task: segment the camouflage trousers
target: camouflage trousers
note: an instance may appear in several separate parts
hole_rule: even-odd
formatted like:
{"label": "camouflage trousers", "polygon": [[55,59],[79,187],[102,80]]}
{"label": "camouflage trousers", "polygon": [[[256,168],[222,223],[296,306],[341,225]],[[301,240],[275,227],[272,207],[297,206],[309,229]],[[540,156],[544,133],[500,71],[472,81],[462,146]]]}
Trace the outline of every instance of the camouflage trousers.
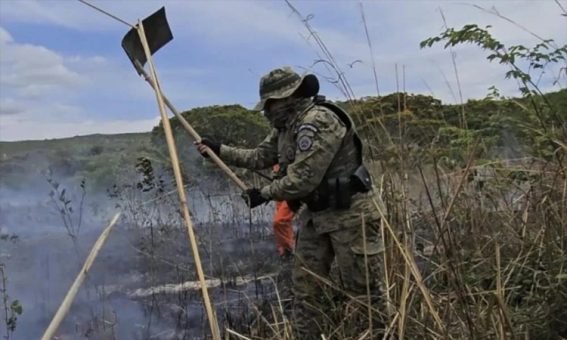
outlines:
{"label": "camouflage trousers", "polygon": [[[332,231],[321,233],[311,219],[300,229],[296,246],[296,257],[292,275],[294,299],[293,312],[293,322],[297,339],[321,339],[320,334],[335,334],[334,338],[343,338],[347,334],[337,332],[337,323],[333,322],[332,315],[336,315],[345,331],[351,333],[354,338],[362,333],[368,326],[368,292],[370,292],[371,306],[378,308],[380,298],[381,264],[383,245],[379,231],[379,217],[372,217],[365,220],[363,234],[361,217],[357,215],[356,223],[344,224]],[[337,269],[337,280],[331,280],[331,266]],[[324,281],[331,282],[335,288],[330,288]],[[353,319],[345,323],[345,314]],[[325,223],[337,223],[337,220],[330,220]],[[320,223],[322,219],[316,219]]]}

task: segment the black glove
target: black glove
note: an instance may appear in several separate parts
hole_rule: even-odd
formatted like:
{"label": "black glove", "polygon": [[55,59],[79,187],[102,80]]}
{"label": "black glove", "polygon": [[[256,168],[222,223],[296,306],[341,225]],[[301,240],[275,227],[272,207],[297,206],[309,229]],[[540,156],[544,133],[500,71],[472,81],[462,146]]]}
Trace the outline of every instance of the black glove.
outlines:
{"label": "black glove", "polygon": [[261,194],[261,193],[260,189],[256,188],[250,188],[243,192],[241,196],[245,201],[247,205],[251,208],[254,208],[264,203],[268,203],[268,200],[264,198]]}
{"label": "black glove", "polygon": [[[220,155],[220,150],[221,144],[211,140],[207,138],[202,138],[201,140],[201,144],[205,145],[213,151],[217,156]],[[209,158],[209,155],[205,152],[201,152],[201,155],[206,158]]]}

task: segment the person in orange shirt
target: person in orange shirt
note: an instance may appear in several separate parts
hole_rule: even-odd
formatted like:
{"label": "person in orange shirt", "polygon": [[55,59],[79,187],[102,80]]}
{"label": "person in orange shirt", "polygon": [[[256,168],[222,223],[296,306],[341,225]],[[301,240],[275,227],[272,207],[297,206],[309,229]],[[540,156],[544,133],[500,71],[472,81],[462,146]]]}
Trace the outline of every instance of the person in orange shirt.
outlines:
{"label": "person in orange shirt", "polygon": [[[294,246],[294,234],[292,221],[295,213],[289,208],[287,201],[276,201],[276,210],[273,219],[273,229],[275,240],[277,250],[281,258],[285,258],[289,257],[293,254]],[[274,173],[278,173],[279,169],[279,165],[277,163],[273,168]]]}

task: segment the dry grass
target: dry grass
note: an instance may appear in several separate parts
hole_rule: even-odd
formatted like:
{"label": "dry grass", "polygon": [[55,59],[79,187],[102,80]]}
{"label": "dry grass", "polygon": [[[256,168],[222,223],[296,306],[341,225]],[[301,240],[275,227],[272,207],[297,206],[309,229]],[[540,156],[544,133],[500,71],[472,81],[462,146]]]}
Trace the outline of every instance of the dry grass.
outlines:
{"label": "dry grass", "polygon": [[[462,151],[462,159],[469,160],[461,167],[448,171],[433,157],[422,156],[435,153],[435,144],[421,146],[417,152],[409,149],[404,134],[401,118],[395,140],[383,126],[376,126],[367,138],[367,144],[371,149],[376,141],[383,143],[379,148],[396,150],[394,160],[372,159],[372,151],[369,159],[377,188],[387,208],[383,211],[380,204],[375,204],[382,217],[381,233],[385,244],[383,287],[384,306],[381,315],[384,327],[383,338],[482,339],[545,339],[567,337],[567,288],[565,270],[567,262],[567,171],[564,164],[567,149],[565,145],[566,135],[552,140],[558,147],[551,159],[542,159],[535,156],[519,160],[496,159],[479,161],[477,149],[484,143],[478,139]],[[326,58],[325,67],[337,73],[338,82],[352,106],[350,111],[354,114],[359,111],[348,82],[342,81],[344,74],[332,55],[309,22],[309,16],[303,16],[290,5],[292,12],[298,15]],[[468,127],[454,54],[450,50],[461,103],[460,122],[462,129]],[[553,126],[523,126],[533,133],[562,130],[562,126]],[[366,31],[371,56],[372,47]],[[364,11],[361,5],[362,18],[365,25]],[[398,112],[403,111],[399,99]],[[526,115],[530,109],[523,107]],[[369,325],[373,317],[368,315]],[[368,332],[359,335],[364,338]]]}
{"label": "dry grass", "polygon": [[[484,147],[479,139],[469,143],[459,156],[466,162],[449,170],[435,158],[435,143],[421,145],[419,150],[409,147],[402,117],[406,107],[406,93],[398,95],[398,124],[392,137],[380,119],[373,120],[374,127],[365,137],[369,150],[395,150],[391,160],[367,155],[377,192],[383,201],[374,203],[382,218],[380,229],[384,244],[382,280],[382,305],[373,305],[370,291],[363,298],[350,295],[333,278],[320,276],[306,268],[301,268],[320,283],[322,297],[327,299],[327,307],[320,311],[325,320],[323,339],[553,339],[567,336],[567,276],[565,269],[567,262],[567,172],[564,164],[567,138],[553,141],[559,146],[554,158],[546,160],[534,156],[519,160],[494,159],[480,162],[478,150]],[[237,339],[293,339],[293,322],[290,322],[288,305],[278,290],[279,286],[273,283],[275,293],[269,297],[242,294],[240,298],[247,307],[239,328],[227,323],[224,328],[225,337]],[[301,19],[309,33],[307,40],[317,46],[323,54],[317,62],[336,76],[328,79],[338,87],[352,105],[350,112],[354,115],[361,110],[344,72],[307,18],[286,1],[292,12]],[[201,246],[208,244],[212,269],[216,235],[204,236]],[[354,334],[351,321],[355,318],[363,319],[366,329]],[[258,256],[250,222],[249,241],[252,256]],[[467,116],[461,104],[460,122],[461,128],[467,128]],[[238,271],[240,275],[247,275],[252,267],[257,280],[256,265]],[[224,262],[220,261],[219,276],[225,276]],[[453,54],[454,71],[458,83],[458,71]],[[371,39],[366,31],[369,48],[372,55]],[[377,92],[378,86],[377,72],[373,66]],[[334,296],[342,297],[338,304]],[[364,12],[361,6],[362,17],[365,24]]]}

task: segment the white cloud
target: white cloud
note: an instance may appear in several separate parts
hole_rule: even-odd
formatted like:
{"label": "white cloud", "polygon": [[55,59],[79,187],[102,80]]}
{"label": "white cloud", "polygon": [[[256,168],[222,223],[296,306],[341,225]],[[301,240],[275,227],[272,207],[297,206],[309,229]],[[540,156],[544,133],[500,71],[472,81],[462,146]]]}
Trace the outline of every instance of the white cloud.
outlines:
{"label": "white cloud", "polygon": [[[449,27],[459,28],[466,24],[475,23],[481,27],[491,25],[490,32],[506,45],[521,44],[532,46],[540,41],[526,30],[545,38],[554,38],[559,46],[567,42],[567,27],[556,4],[552,2],[529,2],[525,1],[503,2],[480,2],[489,11],[494,4],[499,12],[519,24],[515,24],[466,3],[430,1],[402,2],[394,4],[387,2],[364,2],[364,11],[373,46],[381,93],[396,91],[395,65],[398,65],[399,74],[398,79],[400,89],[402,85],[402,67],[406,66],[406,91],[426,93],[432,92],[446,102],[458,102],[458,89],[449,49],[443,49],[442,44],[433,48],[419,49],[419,42],[444,30],[441,9]],[[345,20],[360,23],[360,30],[345,30],[340,26],[325,25],[315,17],[311,22],[346,74],[357,95],[362,96],[376,94],[371,66],[370,54],[362,23],[360,10],[355,3],[349,8],[341,8]],[[484,97],[489,86],[496,85],[507,95],[518,95],[515,81],[503,80],[507,67],[486,61],[487,53],[476,46],[464,45],[454,48],[461,87],[464,99]],[[357,59],[364,61],[351,68],[346,65]],[[455,97],[448,88],[445,77],[453,90]],[[533,12],[538,11],[538,16],[534,17]],[[546,84],[545,89],[552,89]]]}
{"label": "white cloud", "polygon": [[[33,24],[54,25],[74,29],[80,31],[109,31],[121,29],[121,24],[115,25],[108,25],[112,19],[104,16],[78,1],[71,1],[67,0],[57,1],[25,0],[0,0],[1,15],[13,22],[29,24]],[[119,7],[121,7],[120,11],[116,10],[117,2],[111,1],[98,2],[96,1],[88,1],[94,4],[118,13],[128,19],[135,21],[136,16],[126,15],[140,11],[141,16],[152,1],[135,2],[121,1]],[[154,0],[152,4],[157,4]]]}
{"label": "white cloud", "polygon": [[3,115],[9,115],[18,114],[24,112],[25,110],[22,105],[13,99],[9,98],[0,98],[0,116]]}
{"label": "white cloud", "polygon": [[86,57],[77,55],[69,57],[68,58],[68,62],[73,63],[82,64],[103,65],[108,62],[108,59],[104,57],[100,56],[90,56]]}
{"label": "white cloud", "polygon": [[9,32],[4,29],[5,28],[0,27],[0,46],[4,45],[13,41],[13,39]]}
{"label": "white cloud", "polygon": [[40,95],[45,91],[74,87],[82,82],[80,75],[66,67],[62,57],[55,52],[43,46],[17,43],[11,39],[9,33],[4,29],[0,29],[0,35],[9,39],[4,38],[0,39],[0,48],[2,52],[0,55],[0,86],[7,88],[23,97],[31,97]]}
{"label": "white cloud", "polygon": [[255,39],[264,37],[274,39],[290,38],[295,39],[296,33],[289,30],[290,24],[283,11],[274,11],[273,4],[258,2],[213,1],[215,2],[172,2],[167,4],[168,17],[171,25],[175,30],[175,35],[186,36],[189,32],[201,35],[208,39],[212,39],[211,43],[220,43],[229,45],[254,43],[260,45],[269,41]]}
{"label": "white cloud", "polygon": [[[108,106],[116,105],[116,111],[127,105],[128,101],[142,96],[140,89],[143,86],[132,70],[118,67],[115,63],[104,57],[95,55],[86,56],[77,54],[70,56],[66,56],[44,46],[17,42],[7,30],[0,27],[0,140],[57,138],[92,133],[113,133],[151,129],[155,119],[135,119],[127,123],[119,119],[101,119],[101,111],[106,110]],[[147,112],[136,111],[142,117],[148,117]],[[146,99],[151,97],[148,92],[144,92]],[[129,77],[134,81],[124,82]],[[111,116],[117,113],[111,113],[106,116]],[[151,111],[156,110],[154,105]]]}
{"label": "white cloud", "polygon": [[[169,23],[175,30],[174,35],[181,37],[190,32],[197,32],[215,40],[237,44],[242,43],[241,38],[256,43],[255,37],[262,36],[280,39],[284,37],[295,39],[297,36],[296,32],[290,29],[293,24],[289,20],[289,12],[283,8],[281,4],[257,1],[163,1],[150,0],[146,1],[89,1],[89,2],[131,24],[135,24],[139,18],[143,18],[165,5]],[[43,1],[37,0],[11,1],[1,0],[2,8],[2,16],[14,22],[55,25],[82,31],[110,31],[125,32],[129,29],[124,25],[105,15],[77,1]]]}
{"label": "white cloud", "polygon": [[29,126],[35,125],[39,131],[43,130],[45,123],[55,122],[60,119],[67,119],[75,117],[85,110],[66,101],[69,93],[78,88],[85,82],[85,78],[68,68],[63,57],[54,51],[40,45],[24,44],[15,41],[7,30],[0,26],[0,88],[0,113],[1,117],[0,126],[0,139],[13,138],[18,135],[24,137],[31,138]]}

